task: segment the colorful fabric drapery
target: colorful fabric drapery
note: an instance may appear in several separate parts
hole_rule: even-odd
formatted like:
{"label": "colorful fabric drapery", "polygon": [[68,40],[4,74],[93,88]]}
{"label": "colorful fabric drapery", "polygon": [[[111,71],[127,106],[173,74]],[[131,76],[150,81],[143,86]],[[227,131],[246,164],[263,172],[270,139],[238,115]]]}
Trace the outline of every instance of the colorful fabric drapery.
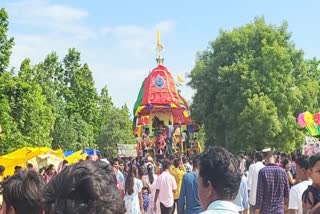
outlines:
{"label": "colorful fabric drapery", "polygon": [[171,74],[166,67],[162,65],[158,65],[144,80],[141,87],[136,101],[134,107],[134,129],[137,123],[139,118],[149,115],[155,112],[171,112],[174,122],[175,123],[186,124],[190,122],[190,111],[189,106],[185,99],[180,95],[176,87],[175,81]]}

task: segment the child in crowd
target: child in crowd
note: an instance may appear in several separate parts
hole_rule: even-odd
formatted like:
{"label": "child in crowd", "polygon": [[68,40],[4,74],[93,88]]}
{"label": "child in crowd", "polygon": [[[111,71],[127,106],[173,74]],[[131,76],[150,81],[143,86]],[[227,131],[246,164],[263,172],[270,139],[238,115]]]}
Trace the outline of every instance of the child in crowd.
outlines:
{"label": "child in crowd", "polygon": [[315,214],[320,213],[320,172],[320,153],[313,155],[310,159],[310,178],[311,176],[313,182],[311,186],[310,184],[307,189],[303,194],[302,196],[303,206],[303,213],[310,214]]}

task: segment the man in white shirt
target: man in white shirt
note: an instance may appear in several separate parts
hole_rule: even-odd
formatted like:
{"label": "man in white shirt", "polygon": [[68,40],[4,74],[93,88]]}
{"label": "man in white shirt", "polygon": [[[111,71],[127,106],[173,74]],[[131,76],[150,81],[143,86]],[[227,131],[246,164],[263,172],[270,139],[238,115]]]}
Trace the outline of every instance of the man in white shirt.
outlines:
{"label": "man in white shirt", "polygon": [[169,173],[170,162],[166,160],[162,162],[162,168],[163,172],[161,174],[158,178],[155,185],[156,189],[156,191],[154,201],[154,211],[157,212],[157,208],[156,203],[159,197],[160,204],[161,214],[173,214],[174,197],[173,193],[177,190],[177,184],[175,178]]}
{"label": "man in white shirt", "polygon": [[308,186],[312,184],[312,181],[308,175],[308,170],[310,165],[309,162],[309,158],[306,156],[301,156],[297,159],[296,164],[296,173],[297,177],[296,179],[301,182],[292,187],[289,194],[289,204],[288,208],[289,210],[289,214],[303,214],[302,201],[302,195],[307,188]]}
{"label": "man in white shirt", "polygon": [[232,154],[225,149],[221,147],[210,147],[200,155],[200,167],[198,179],[198,192],[201,205],[205,211],[200,214],[239,214],[237,206],[233,202],[238,192],[240,184],[241,178],[241,174],[238,166],[238,162]]}
{"label": "man in white shirt", "polygon": [[257,188],[258,178],[259,172],[264,166],[264,164],[262,162],[263,158],[263,154],[260,152],[256,152],[254,158],[256,162],[255,164],[250,165],[249,169],[248,178],[248,183],[249,199],[250,209],[250,213],[254,213],[255,211],[256,198]]}

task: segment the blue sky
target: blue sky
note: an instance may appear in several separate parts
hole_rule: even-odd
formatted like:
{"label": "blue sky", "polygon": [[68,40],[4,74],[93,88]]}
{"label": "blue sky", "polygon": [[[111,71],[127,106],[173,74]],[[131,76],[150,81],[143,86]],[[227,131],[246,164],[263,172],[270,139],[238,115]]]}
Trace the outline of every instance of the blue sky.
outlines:
{"label": "blue sky", "polygon": [[[257,16],[264,16],[268,23],[279,25],[286,19],[289,24],[289,30],[292,34],[292,39],[296,44],[297,48],[304,50],[307,57],[320,57],[320,30],[319,25],[320,15],[318,11],[320,7],[320,1],[305,1],[273,0],[263,1],[251,0],[215,1],[211,0],[201,1],[128,1],[84,0],[20,0],[0,0],[0,7],[6,8],[9,14],[10,28],[9,34],[15,38],[15,44],[11,60],[11,66],[17,67],[24,58],[29,57],[34,64],[42,60],[50,51],[55,51],[63,58],[68,48],[74,47],[81,51],[83,62],[87,62],[92,70],[98,91],[106,84],[115,104],[119,107],[126,102],[131,110],[134,103],[143,78],[156,66],[154,53],[156,29],[160,29],[162,42],[166,49],[165,58],[165,64],[175,77],[179,74],[183,76],[193,68],[196,52],[203,50],[207,47],[208,43],[216,38],[220,29],[230,30],[250,22]],[[185,86],[182,93],[190,101],[194,91]]]}

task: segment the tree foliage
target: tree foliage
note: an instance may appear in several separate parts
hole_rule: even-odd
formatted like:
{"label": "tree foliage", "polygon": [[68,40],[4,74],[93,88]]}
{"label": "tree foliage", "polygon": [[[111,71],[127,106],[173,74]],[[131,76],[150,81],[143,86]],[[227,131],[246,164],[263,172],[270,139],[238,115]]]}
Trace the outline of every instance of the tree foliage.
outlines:
{"label": "tree foliage", "polygon": [[128,120],[130,116],[129,110],[127,106],[125,105],[120,108],[114,107],[112,101],[107,92],[106,87],[101,90],[100,103],[101,110],[100,112],[101,116],[100,125],[100,130],[97,138],[97,142],[98,146],[104,150],[109,156],[113,156],[117,153],[116,146],[118,144],[126,144],[135,142],[132,131],[131,126],[132,128],[132,121]]}
{"label": "tree foliage", "polygon": [[14,44],[14,39],[7,36],[8,26],[9,25],[8,16],[8,15],[4,8],[0,9],[0,74],[4,73],[9,64],[11,52],[11,50]]}
{"label": "tree foliage", "polygon": [[5,10],[1,8],[0,13],[0,116],[0,155],[25,146],[43,146],[73,150],[78,150],[86,147],[108,149],[110,155],[117,155],[117,143],[129,143],[134,142],[132,138],[130,114],[127,107],[118,108],[113,105],[112,99],[108,94],[107,87],[103,88],[100,97],[97,93],[91,70],[87,63],[81,64],[81,53],[72,47],[61,62],[55,52],[49,54],[42,62],[32,65],[30,59],[24,59],[16,75],[7,70],[13,44],[13,38],[7,38],[8,22],[8,17]]}
{"label": "tree foliage", "polygon": [[317,110],[320,91],[319,82],[316,77],[318,72],[319,61],[315,59],[311,60],[304,59],[303,51],[296,49],[287,28],[286,21],[280,26],[268,25],[263,18],[256,18],[253,22],[241,27],[236,28],[229,32],[221,30],[215,41],[211,42],[207,50],[198,53],[195,67],[190,74],[191,80],[189,84],[196,90],[193,100],[192,109],[195,120],[205,125],[208,143],[222,145],[234,150],[253,150],[268,147],[289,151],[299,147],[304,141],[302,132],[298,129],[295,118],[299,113],[307,110],[312,111]]}

